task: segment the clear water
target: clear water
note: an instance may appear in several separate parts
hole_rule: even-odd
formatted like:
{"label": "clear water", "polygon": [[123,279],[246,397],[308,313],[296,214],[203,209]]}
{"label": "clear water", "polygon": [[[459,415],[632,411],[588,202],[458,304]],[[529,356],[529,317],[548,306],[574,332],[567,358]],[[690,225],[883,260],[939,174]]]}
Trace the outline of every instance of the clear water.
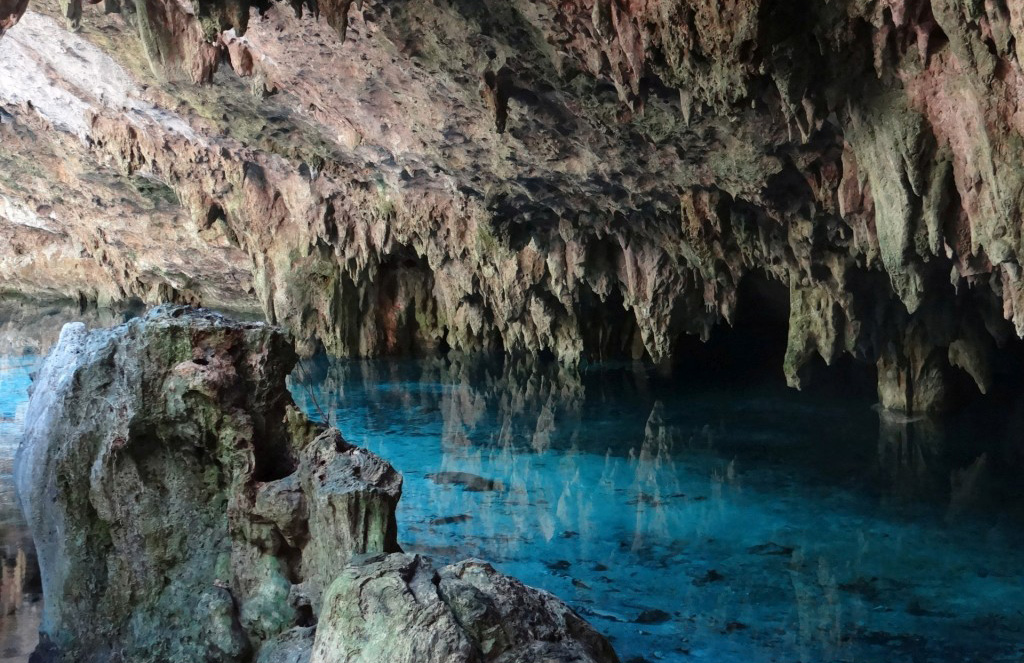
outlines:
{"label": "clear water", "polygon": [[[402,546],[448,561],[472,555],[491,560],[502,570],[564,598],[612,640],[624,661],[736,661],[869,662],[1024,661],[1024,472],[1024,396],[998,395],[941,426],[879,418],[870,398],[835,392],[797,393],[773,379],[739,380],[703,374],[666,377],[646,366],[613,363],[578,372],[547,366],[421,360],[307,362],[295,373],[291,386],[296,399],[314,418],[332,420],[349,439],[388,458],[406,477],[399,519]],[[38,353],[0,353],[0,522],[4,545],[17,545],[25,533],[15,506],[10,468]],[[0,661],[26,660],[38,619],[38,604],[27,604],[16,616],[0,617]]]}
{"label": "clear water", "polygon": [[22,428],[25,408],[27,404],[28,390],[31,380],[30,375],[38,362],[38,355],[29,354],[17,356],[0,356],[0,527],[7,527],[20,521],[11,473],[14,454]]}
{"label": "clear water", "polygon": [[30,583],[35,574],[30,537],[18,506],[12,473],[13,459],[23,425],[30,375],[39,361],[36,354],[14,356],[0,355],[0,663],[26,661],[37,643],[41,604],[34,596],[25,596],[26,580]]}
{"label": "clear water", "polygon": [[991,401],[990,409],[936,428],[924,422],[882,420],[867,398],[793,392],[774,380],[756,382],[662,377],[652,369],[630,365],[593,367],[579,374],[552,367],[494,366],[433,361],[310,362],[294,375],[292,394],[313,418],[329,418],[352,441],[386,457],[406,478],[398,519],[402,546],[446,561],[473,555],[493,561],[502,570],[565,599],[612,639],[623,661],[888,661],[1024,661],[1024,537],[1019,510],[1022,445],[1017,404]]}

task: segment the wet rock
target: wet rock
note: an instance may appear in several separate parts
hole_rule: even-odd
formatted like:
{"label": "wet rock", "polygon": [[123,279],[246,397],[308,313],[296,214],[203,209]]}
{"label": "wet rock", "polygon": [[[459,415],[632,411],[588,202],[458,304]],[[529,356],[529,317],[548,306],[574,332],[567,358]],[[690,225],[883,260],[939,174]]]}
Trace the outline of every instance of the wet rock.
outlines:
{"label": "wet rock", "polygon": [[471,492],[481,492],[503,490],[504,487],[501,481],[488,479],[477,475],[465,472],[458,472],[444,471],[446,472],[430,473],[425,476],[438,485],[458,485]]}
{"label": "wet rock", "polygon": [[671,614],[659,609],[648,609],[641,612],[634,620],[635,623],[648,625],[661,624],[671,620]]}
{"label": "wet rock", "polygon": [[392,663],[533,663],[537,661],[577,661],[581,663],[609,663],[619,661],[607,641],[563,603],[548,593],[533,589],[499,573],[486,563],[471,559],[436,570],[426,557],[401,554],[368,558],[347,568],[328,590],[310,663],[378,663],[383,660]]}
{"label": "wet rock", "polygon": [[566,571],[570,569],[572,565],[568,560],[557,560],[559,561],[549,562],[544,565],[549,569],[553,571]]}
{"label": "wet rock", "polygon": [[167,306],[112,330],[87,332],[79,322],[67,325],[34,382],[16,462],[16,483],[37,545],[45,605],[41,630],[50,661],[109,662],[113,651],[131,661],[206,660],[247,662],[294,625],[310,621],[324,587],[356,553],[397,551],[394,511],[402,483],[396,472],[376,456],[346,444],[336,431],[320,431],[294,409],[284,382],[296,359],[285,335],[265,324],[232,322],[211,312]]}

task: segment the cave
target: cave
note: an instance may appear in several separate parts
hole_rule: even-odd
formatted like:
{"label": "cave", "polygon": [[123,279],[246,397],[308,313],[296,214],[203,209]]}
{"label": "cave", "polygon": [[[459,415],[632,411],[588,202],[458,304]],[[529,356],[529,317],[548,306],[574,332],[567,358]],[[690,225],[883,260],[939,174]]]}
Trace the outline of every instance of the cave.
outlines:
{"label": "cave", "polygon": [[706,342],[693,335],[683,335],[678,338],[673,353],[675,370],[686,374],[715,375],[729,379],[775,379],[784,381],[782,369],[787,343],[789,318],[789,288],[784,284],[769,278],[761,271],[746,274],[738,286],[735,313],[732,320],[715,326]]}
{"label": "cave", "polygon": [[634,360],[649,359],[649,355],[643,345],[641,334],[634,312],[626,307],[621,291],[615,288],[602,301],[587,284],[583,284],[580,300],[581,329],[584,355],[587,361],[601,361],[630,359]]}
{"label": "cave", "polygon": [[615,0],[295,0],[0,1],[0,550],[0,658],[58,663],[476,663],[500,659],[582,663],[797,660],[1017,661],[1024,624],[1024,492],[1018,479],[1024,458],[1024,133],[1017,108],[1024,93],[1023,26],[1008,2]]}
{"label": "cave", "polygon": [[[434,277],[425,259],[407,247],[398,247],[385,257],[378,268],[374,285],[375,299],[368,305],[374,316],[375,328],[375,353],[384,356],[405,356],[437,352],[443,339],[430,335],[432,318],[436,309],[433,292]],[[421,321],[427,322],[427,326],[421,326]]]}

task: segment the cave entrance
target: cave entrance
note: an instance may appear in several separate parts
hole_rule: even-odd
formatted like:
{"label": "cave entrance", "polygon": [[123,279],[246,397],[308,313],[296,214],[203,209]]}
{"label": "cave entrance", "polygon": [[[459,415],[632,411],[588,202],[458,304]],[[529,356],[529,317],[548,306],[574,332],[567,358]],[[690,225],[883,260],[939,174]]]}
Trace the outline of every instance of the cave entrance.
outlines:
{"label": "cave entrance", "polygon": [[673,371],[685,375],[734,379],[767,378],[784,382],[783,368],[788,332],[789,306],[789,289],[784,283],[768,278],[763,271],[757,270],[744,276],[738,287],[736,312],[732,325],[725,322],[716,325],[707,341],[703,342],[696,336],[687,334],[679,337],[673,347]]}
{"label": "cave entrance", "polygon": [[409,247],[402,245],[386,256],[379,266],[375,305],[373,309],[376,337],[376,354],[391,356],[423,355],[441,350],[441,340],[437,334],[436,305],[433,294],[434,282],[433,274],[425,258],[419,255]]}
{"label": "cave entrance", "polygon": [[589,361],[600,361],[620,359],[644,359],[649,357],[643,342],[641,333],[633,310],[627,308],[621,291],[616,288],[602,301],[587,284],[583,284],[580,295],[580,308],[581,332],[584,354]]}
{"label": "cave entrance", "polygon": [[[790,293],[787,285],[770,277],[762,270],[753,270],[745,275],[738,286],[736,311],[732,325],[722,322],[714,328],[707,343],[692,335],[682,335],[674,344],[672,370],[679,375],[710,382],[757,382],[782,386],[786,384],[783,368],[787,345],[790,308]],[[876,370],[873,364],[856,360],[843,353],[828,366],[817,354],[802,370],[806,385],[817,394],[851,396],[873,400],[876,393]]]}

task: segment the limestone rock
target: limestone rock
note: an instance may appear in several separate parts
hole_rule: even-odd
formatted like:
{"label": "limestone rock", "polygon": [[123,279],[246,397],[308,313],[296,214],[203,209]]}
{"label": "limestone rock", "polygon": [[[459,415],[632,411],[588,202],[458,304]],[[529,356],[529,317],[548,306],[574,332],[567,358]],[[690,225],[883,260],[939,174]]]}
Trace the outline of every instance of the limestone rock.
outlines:
{"label": "limestone rock", "polygon": [[[284,381],[296,360],[288,339],[279,330],[261,323],[235,323],[213,313],[180,307],[164,307],[112,330],[87,332],[81,322],[67,325],[34,382],[16,465],[16,481],[37,546],[45,601],[40,652],[47,660],[75,662],[252,661],[266,641],[280,648],[282,633],[312,624],[323,576],[339,571],[354,553],[396,551],[394,513],[402,479],[388,464],[366,451],[345,444],[336,431],[320,432],[295,411]],[[334,521],[315,516],[321,504],[345,506]],[[332,536],[331,547],[319,541]]]}
{"label": "limestone rock", "polygon": [[617,663],[618,659],[607,641],[562,602],[547,593],[526,586],[478,560],[468,560],[436,570],[428,559],[418,555],[394,554],[363,559],[348,567],[327,591],[310,663],[533,663],[542,662]]}
{"label": "limestone rock", "polygon": [[[322,347],[337,355],[401,354],[442,348],[556,356],[567,363],[611,356],[669,358],[685,333],[707,338],[714,327],[735,320],[740,284],[759,272],[792,292],[787,376],[796,387],[818,355],[827,363],[844,354],[879,367],[879,394],[884,406],[919,414],[944,408],[949,381],[963,370],[984,386],[997,345],[1024,330],[1024,287],[1021,283],[1024,134],[1021,12],[1006,3],[959,0],[727,0],[402,2],[330,0],[284,4],[213,0],[188,7],[174,0],[123,3],[122,13],[70,0],[57,7],[38,3],[0,41],[0,290],[105,303],[130,298],[258,309],[294,333],[304,354]],[[0,2],[0,32],[24,11],[24,0]]]}
{"label": "limestone rock", "polygon": [[384,460],[345,441],[337,430],[316,427],[296,410],[284,382],[296,360],[288,338],[278,329],[262,323],[240,323],[201,309],[167,305],[111,330],[87,331],[83,323],[66,324],[33,385],[14,475],[37,547],[45,602],[37,661],[59,663],[302,663],[331,661],[553,663],[618,661],[608,642],[558,599],[502,575],[482,562],[466,561],[435,572],[427,559],[399,553],[395,513],[403,478]]}

